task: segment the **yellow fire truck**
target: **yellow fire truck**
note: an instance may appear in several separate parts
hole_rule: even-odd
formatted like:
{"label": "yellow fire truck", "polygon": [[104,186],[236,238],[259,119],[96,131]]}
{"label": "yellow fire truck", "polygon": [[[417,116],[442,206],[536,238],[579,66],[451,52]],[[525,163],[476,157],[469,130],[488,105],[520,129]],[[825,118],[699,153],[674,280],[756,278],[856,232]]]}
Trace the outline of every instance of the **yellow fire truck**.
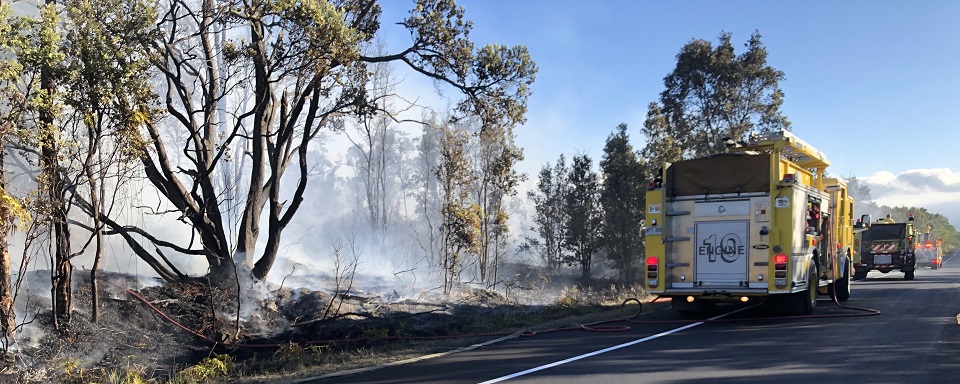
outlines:
{"label": "yellow fire truck", "polygon": [[782,131],[752,136],[748,142],[723,154],[665,164],[659,177],[649,185],[646,197],[646,225],[645,286],[649,293],[671,298],[673,307],[682,312],[701,311],[723,301],[772,302],[793,314],[809,314],[813,312],[818,294],[829,294],[841,301],[849,299],[853,234],[853,203],[842,180],[824,176],[829,163],[825,155],[789,132]]}

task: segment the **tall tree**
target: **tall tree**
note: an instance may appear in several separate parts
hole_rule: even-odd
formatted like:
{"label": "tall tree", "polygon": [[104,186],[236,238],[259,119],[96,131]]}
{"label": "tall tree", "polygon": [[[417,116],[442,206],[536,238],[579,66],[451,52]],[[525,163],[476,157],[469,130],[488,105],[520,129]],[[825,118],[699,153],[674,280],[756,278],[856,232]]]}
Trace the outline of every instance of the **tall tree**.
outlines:
{"label": "tall tree", "polygon": [[359,190],[357,194],[360,205],[364,207],[369,227],[382,242],[387,226],[394,215],[401,175],[396,171],[403,155],[399,150],[404,137],[401,132],[392,126],[394,113],[389,98],[393,96],[395,82],[390,62],[371,64],[369,83],[365,92],[370,96],[375,108],[360,111],[354,130],[357,134],[346,134],[353,145],[349,154],[350,160],[356,171],[355,177]]}
{"label": "tall tree", "polygon": [[480,241],[480,226],[483,214],[481,207],[469,201],[469,186],[475,179],[471,171],[465,148],[469,136],[465,130],[453,128],[445,130],[440,149],[440,161],[435,170],[441,193],[441,220],[439,228],[441,246],[440,257],[444,292],[449,293],[458,281],[464,266],[464,262],[466,255],[479,253]]}
{"label": "tall tree", "polygon": [[[105,0],[100,2],[66,1],[59,5],[50,1],[40,8],[39,18],[23,17],[15,19],[16,36],[9,40],[8,48],[21,70],[18,74],[18,83],[5,88],[4,97],[10,110],[8,122],[25,135],[15,144],[20,154],[39,158],[40,174],[35,180],[44,197],[39,212],[50,226],[53,292],[54,325],[58,328],[61,320],[70,321],[72,307],[72,259],[84,251],[91,241],[97,240],[93,273],[94,289],[94,318],[96,318],[96,273],[102,252],[101,205],[108,177],[105,169],[128,169],[117,164],[129,164],[134,153],[143,149],[138,129],[150,117],[149,104],[154,96],[144,76],[145,61],[136,42],[146,37],[141,33],[155,21],[152,10],[141,3],[118,0]],[[78,206],[93,218],[90,240],[77,252],[72,251],[69,217],[73,206]],[[103,138],[109,135],[116,136],[109,144]],[[35,175],[32,169],[26,169],[28,175]]]}
{"label": "tall tree", "polygon": [[12,284],[12,270],[8,237],[18,220],[24,225],[30,218],[29,214],[24,208],[19,199],[7,192],[7,180],[5,168],[5,148],[11,140],[16,139],[26,105],[22,103],[24,92],[21,73],[23,69],[22,65],[15,57],[15,52],[21,49],[23,42],[11,21],[12,13],[8,5],[0,3],[0,56],[4,57],[0,61],[0,108],[3,112],[0,116],[0,336],[3,340],[3,350],[8,351],[16,328],[16,319],[14,311],[14,288]]}
{"label": "tall tree", "polygon": [[785,75],[767,64],[767,51],[758,32],[754,32],[745,45],[747,50],[739,56],[735,54],[730,33],[723,32],[716,46],[705,40],[695,39],[687,43],[678,54],[676,68],[664,78],[665,90],[660,94],[659,102],[649,105],[644,131],[648,141],[643,153],[649,161],[658,164],[676,157],[689,158],[725,152],[727,140],[744,141],[749,133],[789,129],[790,124],[780,111],[784,95],[778,84]]}
{"label": "tall tree", "polygon": [[58,116],[57,92],[56,85],[59,64],[58,59],[62,60],[64,56],[59,50],[60,37],[57,28],[60,21],[55,0],[46,0],[41,12],[38,40],[41,48],[48,56],[38,63],[41,91],[47,103],[39,109],[39,120],[38,131],[41,154],[40,158],[42,170],[41,187],[45,192],[48,221],[53,238],[52,246],[54,270],[52,271],[53,291],[54,326],[58,328],[61,320],[70,322],[72,313],[72,277],[73,267],[70,260],[71,250],[66,189],[59,161],[62,140],[60,127],[55,124]]}
{"label": "tall tree", "polygon": [[[661,165],[667,162],[674,162],[682,159],[684,150],[680,143],[681,139],[675,136],[675,130],[671,128],[669,121],[660,104],[653,102],[648,105],[648,112],[641,132],[648,140],[647,144],[641,151],[641,156],[651,164]],[[657,177],[656,173],[660,166],[656,167],[648,167],[648,177]],[[649,140],[655,140],[655,143]]]}
{"label": "tall tree", "polygon": [[417,243],[424,253],[424,257],[429,265],[440,265],[439,257],[441,253],[439,228],[442,220],[440,214],[442,210],[442,189],[436,172],[441,163],[444,137],[444,131],[438,128],[440,124],[435,116],[428,115],[423,118],[422,130],[417,147],[416,165],[412,181],[415,185],[412,192],[416,207],[419,226],[415,226]]}
{"label": "tall tree", "polygon": [[641,233],[644,215],[645,189],[644,179],[645,165],[638,157],[629,141],[626,124],[620,124],[615,132],[608,137],[600,165],[603,178],[600,200],[603,210],[603,243],[613,267],[619,271],[620,282],[634,282],[636,274],[636,260],[643,251],[643,237]]}
{"label": "tall tree", "polygon": [[552,270],[559,268],[564,258],[564,248],[563,244],[565,229],[568,222],[568,213],[564,208],[565,198],[569,189],[568,179],[570,171],[567,165],[565,157],[562,153],[553,167],[548,163],[541,168],[536,190],[528,192],[528,197],[535,203],[535,214],[534,221],[539,238],[528,238],[526,243],[523,247],[540,255],[546,267]]}
{"label": "tall tree", "polygon": [[476,151],[473,157],[475,179],[473,190],[475,202],[483,211],[480,227],[480,239],[477,266],[479,281],[493,287],[496,283],[496,273],[504,250],[508,227],[507,222],[509,218],[504,206],[506,198],[516,195],[516,188],[523,176],[515,170],[515,164],[523,159],[522,150],[515,145],[512,127],[488,126],[480,129],[476,136],[477,140]]}
{"label": "tall tree", "polygon": [[16,86],[19,95],[7,93],[8,103],[18,104],[17,119],[14,129],[26,133],[18,146],[36,155],[41,168],[37,180],[41,203],[37,205],[37,216],[45,225],[51,238],[49,244],[52,283],[51,292],[54,328],[59,329],[62,321],[69,322],[72,308],[72,273],[70,235],[68,220],[67,182],[59,158],[64,155],[60,119],[63,107],[63,95],[57,84],[67,76],[62,65],[65,57],[61,49],[60,19],[56,2],[52,0],[46,0],[39,8],[39,16],[24,16],[13,19],[12,30],[16,31],[9,47],[18,64],[22,83]]}
{"label": "tall tree", "polygon": [[598,174],[592,169],[592,159],[586,154],[574,156],[568,179],[571,187],[565,197],[564,208],[568,218],[563,239],[564,248],[572,252],[563,258],[567,264],[580,266],[582,278],[590,278],[593,256],[600,250],[600,231],[603,218],[600,203],[600,190]]}
{"label": "tall tree", "polygon": [[[97,274],[103,256],[104,236],[101,216],[113,210],[114,200],[106,201],[110,187],[120,188],[123,184],[144,147],[139,135],[139,129],[151,116],[150,104],[155,96],[147,79],[142,76],[148,64],[136,43],[154,20],[153,10],[143,4],[117,0],[102,0],[97,2],[69,1],[64,4],[66,18],[61,25],[64,37],[62,48],[65,58],[63,65],[65,74],[61,83],[65,108],[63,114],[64,137],[76,146],[70,157],[61,157],[66,164],[67,186],[74,202],[92,217],[92,226],[82,226],[90,232],[88,239],[76,254],[83,253],[92,242],[94,258],[91,270],[92,320],[97,323],[99,314],[99,294]],[[126,20],[121,24],[112,23],[114,20]]]}

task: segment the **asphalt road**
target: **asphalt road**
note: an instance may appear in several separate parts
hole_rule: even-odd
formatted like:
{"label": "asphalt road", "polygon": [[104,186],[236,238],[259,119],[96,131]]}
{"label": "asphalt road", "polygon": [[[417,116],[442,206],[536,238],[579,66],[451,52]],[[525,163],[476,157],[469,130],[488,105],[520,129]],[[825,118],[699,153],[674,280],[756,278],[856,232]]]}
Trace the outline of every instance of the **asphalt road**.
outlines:
{"label": "asphalt road", "polygon": [[596,332],[576,331],[517,338],[461,353],[349,375],[310,381],[320,383],[763,383],[960,383],[960,328],[956,317],[960,311],[960,256],[955,252],[944,258],[946,264],[940,270],[920,269],[914,281],[905,281],[901,272],[871,272],[866,280],[854,282],[851,297],[844,305],[879,310],[878,316],[829,317],[867,313],[839,307],[823,296],[812,318],[796,319],[770,318],[769,310],[761,306],[722,306],[712,315],[723,320],[711,322],[682,322],[683,318],[668,310],[646,315],[643,320],[672,322],[653,324],[631,324],[628,332]]}

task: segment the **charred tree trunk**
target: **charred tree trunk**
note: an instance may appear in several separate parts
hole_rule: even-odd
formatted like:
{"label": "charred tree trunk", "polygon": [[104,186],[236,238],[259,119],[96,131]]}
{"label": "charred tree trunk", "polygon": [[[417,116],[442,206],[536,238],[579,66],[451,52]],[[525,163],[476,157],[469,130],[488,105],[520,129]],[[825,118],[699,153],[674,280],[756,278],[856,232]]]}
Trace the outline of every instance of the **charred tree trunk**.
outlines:
{"label": "charred tree trunk", "polygon": [[54,327],[59,329],[61,320],[69,324],[71,319],[72,303],[72,274],[73,268],[70,255],[69,226],[67,219],[65,200],[63,194],[63,179],[57,161],[58,146],[54,137],[42,144],[41,160],[48,178],[48,186],[49,222],[54,236],[53,249],[54,254],[53,293]]}
{"label": "charred tree trunk", "polygon": [[265,142],[270,126],[273,122],[273,114],[269,112],[273,109],[274,101],[271,95],[272,90],[270,85],[267,64],[264,59],[265,45],[263,41],[266,32],[261,24],[251,23],[250,30],[251,47],[258,53],[253,56],[253,63],[255,78],[254,97],[255,103],[255,114],[258,118],[253,119],[251,150],[251,167],[250,182],[239,231],[236,254],[235,259],[242,259],[248,268],[252,268],[253,264],[255,248],[260,229],[259,225],[263,206],[266,202],[266,191],[264,187],[266,169],[265,148]]}
{"label": "charred tree trunk", "polygon": [[[40,114],[41,134],[40,144],[41,148],[40,160],[43,171],[46,176],[47,195],[49,207],[49,221],[54,239],[53,245],[54,257],[54,266],[52,294],[53,298],[54,326],[59,329],[61,319],[69,324],[72,305],[72,266],[70,259],[69,225],[67,221],[66,202],[64,198],[64,181],[60,171],[58,159],[59,149],[59,130],[54,124],[54,114],[49,108],[42,110]],[[52,97],[55,91],[55,86],[53,76],[49,68],[42,68],[41,73],[40,85],[42,90]],[[45,0],[46,5],[56,5],[56,0]]]}
{"label": "charred tree trunk", "polygon": [[91,164],[96,152],[95,150],[96,146],[94,135],[90,135],[90,151],[87,158],[86,173],[88,180],[90,191],[90,200],[93,222],[93,227],[95,239],[95,253],[91,273],[91,321],[97,324],[99,317],[99,300],[97,275],[101,260],[103,251],[102,247],[103,235],[102,227],[100,217],[100,190]]}

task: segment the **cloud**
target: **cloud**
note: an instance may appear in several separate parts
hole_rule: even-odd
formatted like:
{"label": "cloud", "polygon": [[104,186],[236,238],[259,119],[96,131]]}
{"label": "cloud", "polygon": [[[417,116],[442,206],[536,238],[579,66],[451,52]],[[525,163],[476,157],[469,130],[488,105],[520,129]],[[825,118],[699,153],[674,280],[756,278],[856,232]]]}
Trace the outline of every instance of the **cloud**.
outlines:
{"label": "cloud", "polygon": [[882,171],[861,179],[870,188],[873,199],[879,204],[891,206],[911,206],[924,207],[933,212],[944,214],[953,223],[960,223],[960,172],[955,172],[948,168],[934,168],[932,169],[912,169],[897,174],[887,171]]}
{"label": "cloud", "polygon": [[[863,179],[870,187],[875,198],[885,195],[912,194],[917,193],[939,193],[952,194],[960,192],[960,172],[954,172],[948,168],[935,168],[933,169],[912,169],[897,174],[887,171],[881,171]],[[955,198],[960,199],[960,193]]]}

